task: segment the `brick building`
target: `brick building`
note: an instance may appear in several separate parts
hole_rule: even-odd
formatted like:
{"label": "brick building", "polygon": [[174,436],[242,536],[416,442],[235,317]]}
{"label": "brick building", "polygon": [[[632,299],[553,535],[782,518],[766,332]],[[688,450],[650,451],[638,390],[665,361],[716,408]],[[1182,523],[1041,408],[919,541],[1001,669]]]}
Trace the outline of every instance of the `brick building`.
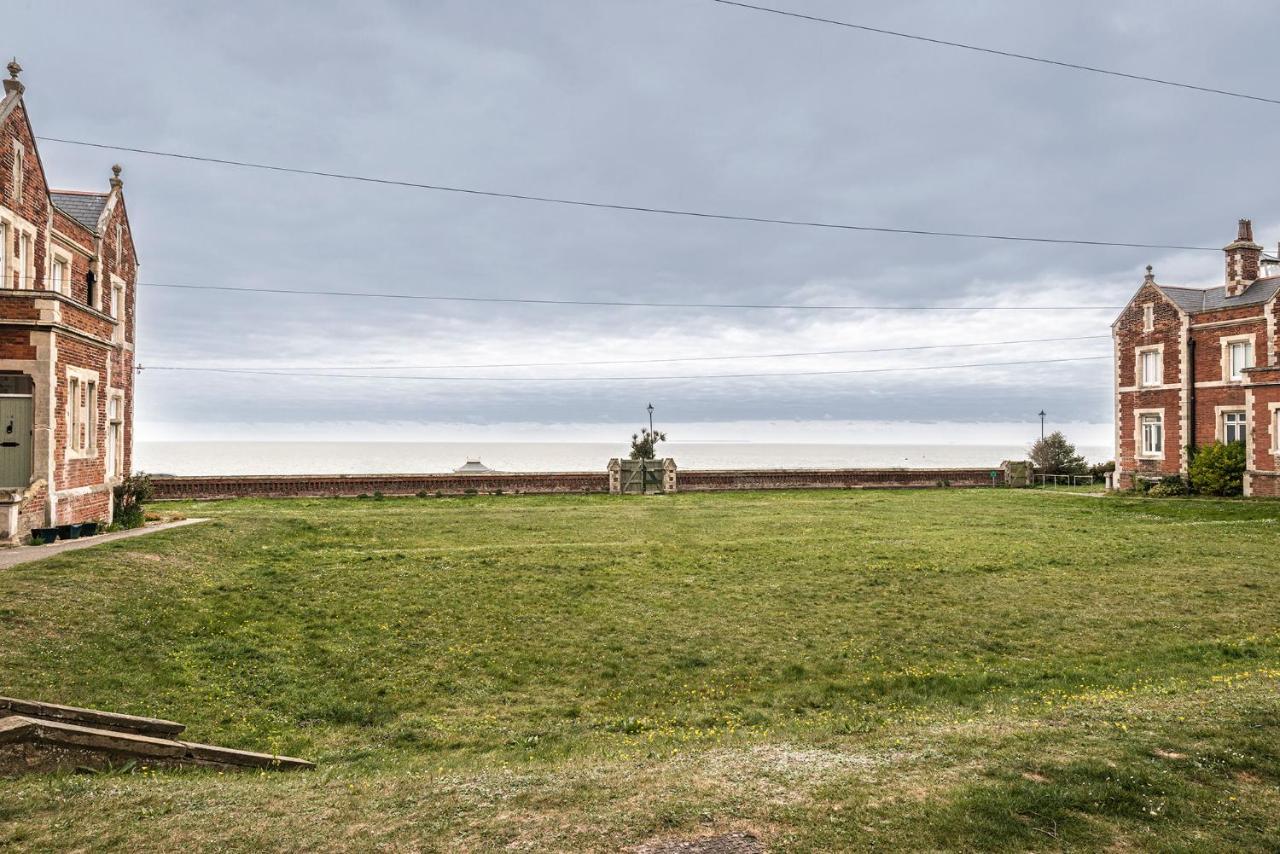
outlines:
{"label": "brick building", "polygon": [[34,528],[111,518],[112,488],[131,467],[133,401],[136,258],[117,165],[106,192],[50,190],[26,107],[18,63],[10,62],[0,109],[0,481],[0,539],[22,539]]}
{"label": "brick building", "polygon": [[1225,247],[1226,263],[1223,285],[1204,289],[1160,285],[1148,266],[1144,282],[1114,324],[1117,486],[1127,489],[1137,480],[1187,472],[1189,449],[1215,442],[1242,442],[1246,449],[1245,495],[1280,496],[1280,313],[1276,307],[1280,288],[1280,254],[1270,257],[1253,239],[1251,222],[1241,219],[1236,240]]}

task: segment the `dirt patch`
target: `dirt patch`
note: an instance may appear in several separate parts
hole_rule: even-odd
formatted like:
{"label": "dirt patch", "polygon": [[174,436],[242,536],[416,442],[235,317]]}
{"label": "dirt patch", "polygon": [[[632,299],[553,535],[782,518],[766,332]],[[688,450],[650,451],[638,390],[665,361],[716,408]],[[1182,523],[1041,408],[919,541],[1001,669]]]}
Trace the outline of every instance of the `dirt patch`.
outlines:
{"label": "dirt patch", "polygon": [[633,854],[763,854],[766,850],[765,846],[754,834],[746,832],[734,832],[725,834],[688,839],[665,840],[646,843],[628,850]]}
{"label": "dirt patch", "polygon": [[1152,752],[1157,756],[1164,759],[1173,760],[1182,760],[1187,758],[1185,754],[1161,749],[1156,749]]}

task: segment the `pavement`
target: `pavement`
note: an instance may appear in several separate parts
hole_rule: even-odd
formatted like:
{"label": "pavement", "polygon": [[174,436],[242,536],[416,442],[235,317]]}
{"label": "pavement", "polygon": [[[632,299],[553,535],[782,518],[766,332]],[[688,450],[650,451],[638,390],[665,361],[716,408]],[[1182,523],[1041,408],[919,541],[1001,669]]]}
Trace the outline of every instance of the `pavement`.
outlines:
{"label": "pavement", "polygon": [[206,518],[195,518],[152,525],[140,528],[114,532],[76,540],[60,540],[53,544],[30,546],[23,545],[0,550],[0,570],[58,555],[66,552],[89,548],[114,541],[147,535],[159,532],[206,522]]}

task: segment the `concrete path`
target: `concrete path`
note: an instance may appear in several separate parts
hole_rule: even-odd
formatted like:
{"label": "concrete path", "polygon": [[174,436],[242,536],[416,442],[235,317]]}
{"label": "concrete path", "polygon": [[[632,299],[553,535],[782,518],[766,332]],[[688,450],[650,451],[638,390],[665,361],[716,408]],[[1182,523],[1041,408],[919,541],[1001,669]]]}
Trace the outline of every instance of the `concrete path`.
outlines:
{"label": "concrete path", "polygon": [[18,546],[7,549],[0,550],[0,570],[54,556],[65,552],[88,548],[106,543],[145,535],[204,522],[209,519],[197,518],[147,526],[142,528],[121,531],[75,540],[60,540],[53,544],[33,546]]}

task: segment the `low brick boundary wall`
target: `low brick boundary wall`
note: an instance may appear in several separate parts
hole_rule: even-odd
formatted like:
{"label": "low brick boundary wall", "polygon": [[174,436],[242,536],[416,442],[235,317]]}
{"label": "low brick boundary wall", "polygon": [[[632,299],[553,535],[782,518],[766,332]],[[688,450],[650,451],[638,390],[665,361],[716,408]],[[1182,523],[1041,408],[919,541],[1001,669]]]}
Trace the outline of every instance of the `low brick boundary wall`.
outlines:
{"label": "low brick boundary wall", "polygon": [[841,488],[913,488],[947,486],[958,487],[992,486],[992,471],[999,472],[997,483],[1004,484],[1004,473],[996,466],[985,468],[946,469],[834,469],[680,470],[678,474],[678,491],[710,491]]}
{"label": "low brick boundary wall", "polygon": [[608,474],[602,471],[569,473],[373,475],[194,476],[170,477],[154,475],[155,498],[160,500],[211,499],[245,497],[262,498],[354,496],[379,492],[385,495],[414,495],[421,492],[460,495],[470,492],[547,494],[558,493],[608,493]]}
{"label": "low brick boundary wall", "polygon": [[[155,496],[159,500],[354,496],[379,492],[386,495],[493,493],[526,494],[609,493],[608,472],[583,472],[490,474],[213,476],[154,476]],[[786,489],[967,487],[992,486],[991,472],[1000,470],[998,466],[986,468],[941,469],[814,469],[678,470],[676,490],[682,492]]]}

